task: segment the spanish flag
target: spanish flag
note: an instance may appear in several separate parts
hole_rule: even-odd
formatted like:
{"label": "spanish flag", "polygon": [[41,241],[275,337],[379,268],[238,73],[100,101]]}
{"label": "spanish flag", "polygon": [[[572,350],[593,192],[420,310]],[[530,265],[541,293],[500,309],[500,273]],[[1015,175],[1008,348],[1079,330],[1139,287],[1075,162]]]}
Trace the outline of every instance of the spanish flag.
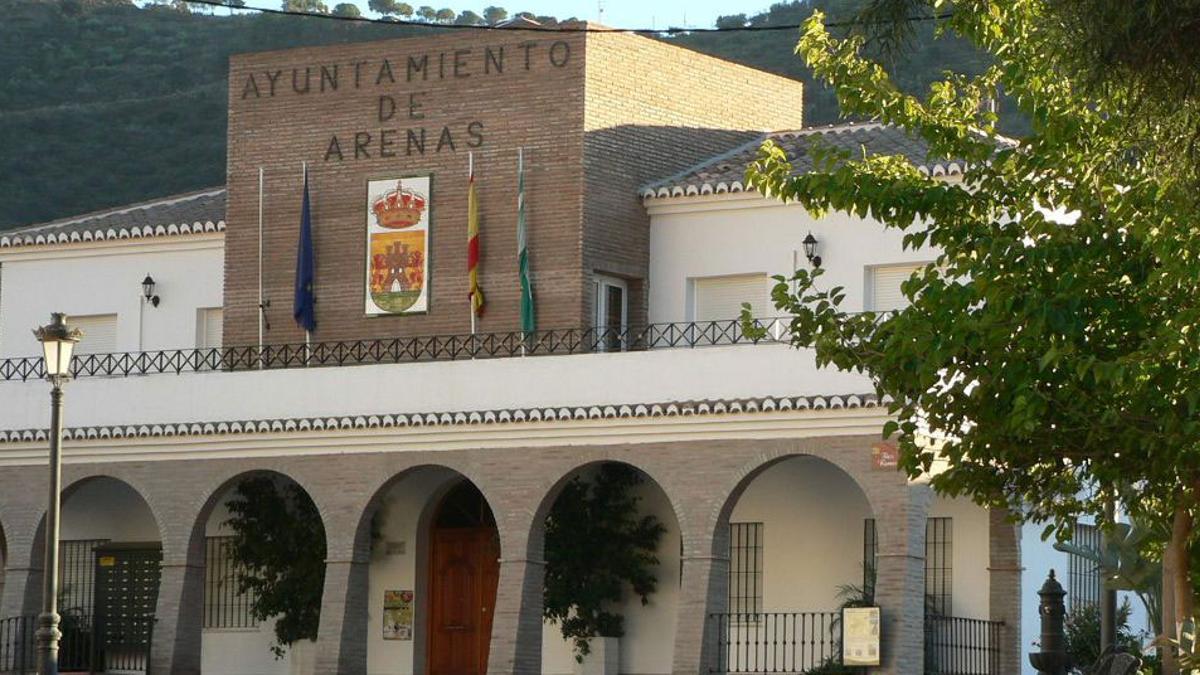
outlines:
{"label": "spanish flag", "polygon": [[475,318],[483,316],[485,305],[485,298],[478,282],[478,267],[480,255],[478,211],[472,153],[469,157],[468,198],[468,271],[469,297],[471,305],[472,333],[474,333]]}

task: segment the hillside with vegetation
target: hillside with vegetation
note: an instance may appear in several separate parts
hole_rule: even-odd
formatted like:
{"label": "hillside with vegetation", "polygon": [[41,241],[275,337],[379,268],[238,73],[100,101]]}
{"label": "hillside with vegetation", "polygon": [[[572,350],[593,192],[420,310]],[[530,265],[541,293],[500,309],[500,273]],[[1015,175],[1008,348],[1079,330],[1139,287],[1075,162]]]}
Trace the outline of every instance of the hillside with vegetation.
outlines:
{"label": "hillside with vegetation", "polygon": [[[125,0],[0,0],[0,148],[0,228],[42,221],[224,183],[228,57],[235,53],[398,37],[436,30],[439,23],[482,23],[499,21],[509,15],[500,7],[490,7],[482,14],[411,6],[391,0],[371,0],[371,9],[430,23],[430,27],[371,24],[263,14],[187,4],[136,6]],[[662,38],[686,47],[807,81],[808,73],[793,53],[796,31],[774,31],[674,34]],[[900,84],[910,91],[921,91],[947,67],[973,72],[987,64],[983,57],[957,40],[935,39],[932,24],[922,24],[907,57],[894,65]],[[776,4],[762,14],[721,17],[721,26],[763,26],[799,23],[816,8],[826,9],[832,20],[852,18],[864,0],[807,0]],[[805,112],[810,124],[830,123],[838,118],[832,93],[820,87],[809,87]],[[317,0],[287,0],[293,7],[353,15],[354,5],[337,5],[331,10]],[[535,17],[545,23],[556,23],[553,17]]]}

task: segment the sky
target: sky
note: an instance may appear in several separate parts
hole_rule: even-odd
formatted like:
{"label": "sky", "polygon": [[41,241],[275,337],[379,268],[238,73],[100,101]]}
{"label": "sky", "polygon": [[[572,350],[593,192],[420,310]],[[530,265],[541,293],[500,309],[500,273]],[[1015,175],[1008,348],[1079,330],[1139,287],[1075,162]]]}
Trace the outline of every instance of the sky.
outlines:
{"label": "sky", "polygon": [[[765,10],[773,0],[762,0],[761,4],[740,5],[712,0],[531,0],[408,0],[412,6],[429,5],[437,8],[448,7],[457,11],[472,10],[480,14],[485,7],[493,5],[504,7],[512,14],[521,11],[529,11],[537,15],[551,15],[561,18],[576,17],[581,19],[596,20],[613,27],[626,28],[658,28],[677,27],[700,28],[713,27],[716,18],[721,15],[737,13],[753,14]],[[247,5],[277,8],[280,3],[274,0],[247,0]],[[367,16],[376,16],[367,11],[367,0],[353,0]],[[331,6],[345,0],[326,0],[326,4]]]}

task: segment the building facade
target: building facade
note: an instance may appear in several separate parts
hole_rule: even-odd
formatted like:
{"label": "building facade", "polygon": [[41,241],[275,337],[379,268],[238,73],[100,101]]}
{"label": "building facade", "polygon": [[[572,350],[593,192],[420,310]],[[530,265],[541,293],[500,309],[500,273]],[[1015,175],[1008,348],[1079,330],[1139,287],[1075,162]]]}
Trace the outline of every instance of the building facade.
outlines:
{"label": "building facade", "polygon": [[[85,330],[67,400],[62,551],[63,604],[89,632],[91,668],[169,673],[569,673],[580,667],[556,625],[543,619],[546,517],[565,484],[614,462],[637,470],[639,509],[664,525],[649,602],[628,593],[611,673],[809,672],[840,660],[842,602],[867,586],[881,612],[879,673],[1018,673],[1032,637],[1021,630],[1037,579],[1022,581],[1020,530],[1001,513],[933,494],[926,481],[905,478],[880,432],[888,414],[864,377],[817,368],[810,351],[792,349],[769,301],[770,277],[807,264],[802,240],[813,233],[830,282],[845,286],[852,310],[885,311],[902,303],[898,284],[933,253],[902,249],[898,235],[848,213],[814,216],[744,189],[740,175],[765,136],[787,146],[801,171],[811,142],[903,154],[932,173],[955,181],[959,166],[927,161],[923,146],[894,129],[872,124],[803,130],[801,84],[640,37],[611,33],[474,32],[241,56],[230,63],[228,185],[22,229],[0,236],[0,620],[36,614],[41,589],[47,411],[31,329],[59,310]],[[229,552],[229,502],[249,476],[298,487],[315,503],[326,543],[318,638],[273,658],[271,623],[251,618]],[[291,317],[306,184],[315,264],[316,329],[306,332]],[[537,328],[522,331],[517,197],[522,197]],[[467,234],[472,189],[479,219],[478,280],[487,302],[481,317],[471,315]],[[770,337],[747,341],[736,319],[748,301]],[[0,627],[0,673],[6,656],[23,636]]]}

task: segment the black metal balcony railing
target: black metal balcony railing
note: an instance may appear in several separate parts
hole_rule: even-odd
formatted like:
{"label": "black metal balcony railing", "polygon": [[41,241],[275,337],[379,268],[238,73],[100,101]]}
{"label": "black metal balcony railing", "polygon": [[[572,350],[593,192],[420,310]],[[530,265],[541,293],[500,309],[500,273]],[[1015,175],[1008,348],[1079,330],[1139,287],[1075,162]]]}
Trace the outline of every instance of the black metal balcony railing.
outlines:
{"label": "black metal balcony railing", "polygon": [[[393,338],[296,344],[236,346],[208,349],[191,349],[79,355],[73,359],[72,373],[75,377],[143,375],[147,374],[362,365],[572,354],[613,351],[638,351],[661,348],[695,347],[776,342],[786,338],[786,320],[765,319],[756,321],[769,335],[762,339],[745,337],[739,320],[653,324],[640,327],[545,330],[532,333],[517,332]],[[25,380],[45,376],[41,357],[0,359],[0,380]]]}
{"label": "black metal balcony railing", "polygon": [[957,617],[927,616],[925,620],[925,675],[1001,675],[1000,650],[1001,633],[1004,627],[1003,622]]}
{"label": "black metal balcony railing", "polygon": [[784,673],[797,674],[841,664],[841,623],[839,612],[780,612],[776,613],[710,613],[710,630],[715,631],[717,650],[716,662],[709,670],[715,673]]}

